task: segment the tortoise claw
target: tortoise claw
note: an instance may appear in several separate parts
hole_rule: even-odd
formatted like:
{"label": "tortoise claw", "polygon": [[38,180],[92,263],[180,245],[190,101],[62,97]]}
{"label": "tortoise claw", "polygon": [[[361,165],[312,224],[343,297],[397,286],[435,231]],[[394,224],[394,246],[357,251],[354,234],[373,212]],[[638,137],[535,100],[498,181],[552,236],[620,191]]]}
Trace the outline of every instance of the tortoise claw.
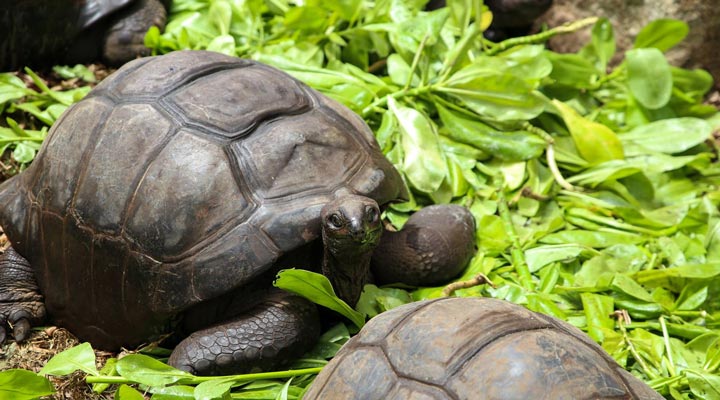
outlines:
{"label": "tortoise claw", "polygon": [[13,335],[16,341],[21,342],[28,338],[31,331],[31,325],[27,318],[22,318],[16,322],[13,326]]}
{"label": "tortoise claw", "polygon": [[16,341],[23,341],[30,335],[32,324],[39,324],[44,320],[46,312],[42,297],[36,282],[33,269],[27,261],[10,247],[0,257],[0,344],[8,338],[8,328],[12,328],[12,334]]}

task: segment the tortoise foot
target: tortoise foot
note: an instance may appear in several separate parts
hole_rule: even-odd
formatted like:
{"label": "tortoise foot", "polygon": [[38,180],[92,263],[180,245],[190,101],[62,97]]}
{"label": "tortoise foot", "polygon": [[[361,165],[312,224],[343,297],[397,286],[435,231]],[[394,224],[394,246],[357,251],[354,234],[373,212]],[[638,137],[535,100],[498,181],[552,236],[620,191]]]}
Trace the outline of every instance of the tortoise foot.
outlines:
{"label": "tortoise foot", "polygon": [[8,248],[0,257],[0,343],[4,342],[7,338],[8,327],[16,341],[23,341],[29,336],[31,326],[41,323],[45,318],[46,312],[42,296],[39,291],[32,268],[29,263],[12,248]]}
{"label": "tortoise foot", "polygon": [[379,283],[400,283],[419,286],[432,286],[445,283],[460,274],[466,266],[475,251],[475,222],[471,213],[464,207],[457,205],[434,205],[422,209],[411,216],[400,232],[385,232],[372,258],[372,274]]}
{"label": "tortoise foot", "polygon": [[107,31],[104,41],[103,54],[105,61],[112,65],[120,65],[137,57],[150,55],[150,50],[144,45],[144,37],[150,27],[157,26],[163,30],[167,19],[165,8],[159,0],[139,0],[121,12]]}
{"label": "tortoise foot", "polygon": [[181,342],[174,350],[167,362],[174,367],[198,375],[220,375],[244,373],[257,370],[268,371],[285,362],[299,357],[315,343],[319,335],[319,321],[316,306],[303,298],[280,290],[275,290],[263,301],[253,308],[231,320],[193,333]]}

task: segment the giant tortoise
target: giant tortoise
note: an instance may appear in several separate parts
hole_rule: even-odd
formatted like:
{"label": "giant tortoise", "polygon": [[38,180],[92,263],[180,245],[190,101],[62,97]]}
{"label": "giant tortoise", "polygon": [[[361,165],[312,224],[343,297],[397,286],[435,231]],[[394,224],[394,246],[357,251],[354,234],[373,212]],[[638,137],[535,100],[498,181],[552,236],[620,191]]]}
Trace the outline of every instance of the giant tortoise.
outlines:
{"label": "giant tortoise", "polygon": [[[271,288],[278,268],[301,267],[323,271],[341,298],[354,306],[367,279],[372,250],[381,239],[380,207],[406,195],[399,173],[382,154],[368,126],[351,111],[278,70],[259,63],[205,51],[182,51],[132,61],[110,76],[66,112],[53,127],[32,166],[0,186],[0,222],[12,245],[0,260],[0,342],[9,323],[17,340],[23,340],[32,324],[40,323],[46,312],[57,323],[103,350],[138,345],[172,331],[191,335],[176,348],[170,360],[174,366],[199,373],[224,373],[271,368],[278,362],[300,355],[318,335],[317,309],[306,300]],[[376,270],[419,267],[420,274],[450,277],[460,272],[474,250],[474,219],[463,206],[435,206],[410,218],[407,229],[387,235],[386,251],[375,256]]]}
{"label": "giant tortoise", "polygon": [[579,400],[612,399],[663,400],[661,396],[616,363],[604,350],[578,329],[561,320],[531,311],[506,301],[487,298],[444,298],[412,303],[393,309],[374,318],[355,336],[348,341],[317,377],[304,397],[305,400],[327,399],[340,400],[478,399],[495,400]]}

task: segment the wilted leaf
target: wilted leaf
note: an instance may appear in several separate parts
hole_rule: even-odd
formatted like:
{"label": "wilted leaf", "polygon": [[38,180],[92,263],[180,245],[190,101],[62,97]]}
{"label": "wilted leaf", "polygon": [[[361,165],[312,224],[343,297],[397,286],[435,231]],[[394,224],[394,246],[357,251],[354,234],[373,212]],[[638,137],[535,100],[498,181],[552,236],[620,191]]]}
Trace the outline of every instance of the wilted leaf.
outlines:
{"label": "wilted leaf", "polygon": [[576,147],[582,157],[590,163],[595,164],[615,159],[623,159],[623,148],[621,142],[613,131],[605,125],[589,120],[581,116],[569,106],[564,103],[557,100],[553,100],[553,104],[558,110],[571,134]]}

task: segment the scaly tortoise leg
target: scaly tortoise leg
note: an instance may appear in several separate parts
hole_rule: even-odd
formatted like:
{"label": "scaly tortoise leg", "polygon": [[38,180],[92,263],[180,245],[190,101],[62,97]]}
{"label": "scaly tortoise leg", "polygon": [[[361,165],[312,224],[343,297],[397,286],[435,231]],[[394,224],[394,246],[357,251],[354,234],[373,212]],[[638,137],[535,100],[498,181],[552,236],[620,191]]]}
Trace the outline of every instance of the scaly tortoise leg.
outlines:
{"label": "scaly tortoise leg", "polygon": [[12,329],[12,335],[16,341],[22,341],[28,338],[31,326],[42,323],[46,315],[46,310],[34,275],[34,271],[27,260],[10,247],[0,257],[0,344],[7,339],[7,328]]}
{"label": "scaly tortoise leg", "polygon": [[316,306],[302,297],[274,288],[260,303],[236,317],[222,323],[194,332],[180,343],[174,350],[169,359],[168,363],[176,368],[199,375],[221,375],[243,373],[257,370],[268,371],[287,361],[295,359],[300,356],[315,344],[319,336],[320,324]]}
{"label": "scaly tortoise leg", "polygon": [[165,8],[159,0],[140,0],[119,12],[106,32],[103,42],[103,49],[102,53],[104,60],[112,65],[120,65],[137,57],[150,55],[150,50],[144,45],[144,37],[152,25],[164,30],[167,16]]}
{"label": "scaly tortoise leg", "polygon": [[385,231],[372,257],[372,272],[375,279],[380,283],[386,284],[399,282],[410,285],[423,286],[431,286],[445,283],[455,277],[463,271],[475,251],[475,221],[471,213],[464,207],[457,205],[433,205],[422,209],[412,215],[401,230],[397,232]]}

